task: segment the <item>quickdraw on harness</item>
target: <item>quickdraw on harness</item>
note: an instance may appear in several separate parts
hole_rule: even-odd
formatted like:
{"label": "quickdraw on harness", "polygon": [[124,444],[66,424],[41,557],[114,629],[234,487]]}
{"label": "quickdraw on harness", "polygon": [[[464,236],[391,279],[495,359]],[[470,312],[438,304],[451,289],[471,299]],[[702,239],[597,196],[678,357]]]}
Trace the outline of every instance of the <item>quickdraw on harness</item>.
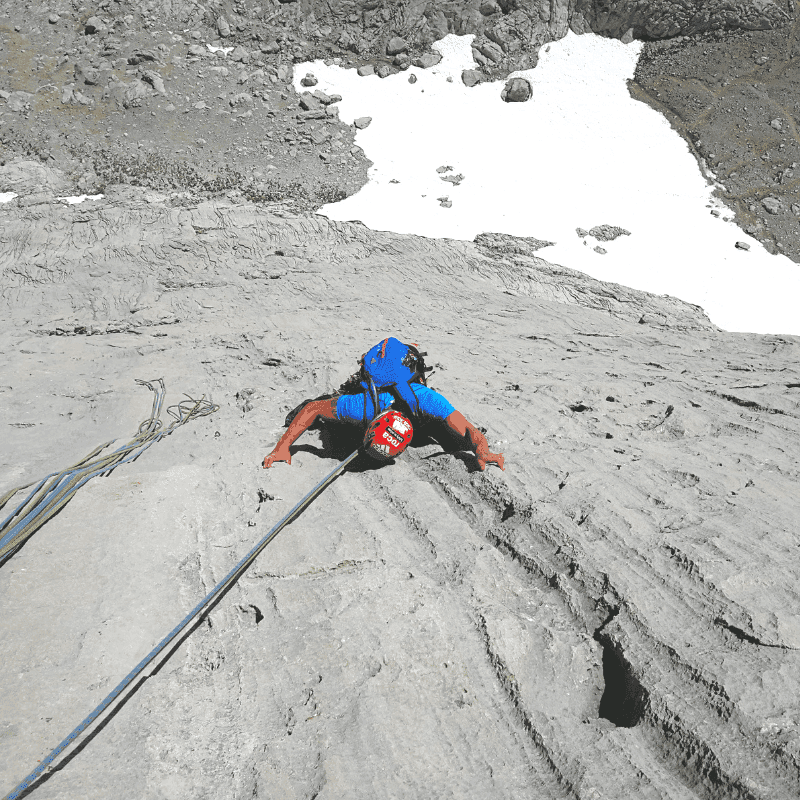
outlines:
{"label": "quickdraw on harness", "polygon": [[369,350],[361,359],[361,379],[360,384],[364,393],[364,422],[368,424],[372,420],[380,413],[379,393],[384,390],[389,390],[414,417],[419,411],[418,401],[410,385],[414,381],[426,385],[426,373],[433,369],[426,366],[424,360],[426,353],[422,353],[413,345],[406,344],[393,337],[389,337]]}

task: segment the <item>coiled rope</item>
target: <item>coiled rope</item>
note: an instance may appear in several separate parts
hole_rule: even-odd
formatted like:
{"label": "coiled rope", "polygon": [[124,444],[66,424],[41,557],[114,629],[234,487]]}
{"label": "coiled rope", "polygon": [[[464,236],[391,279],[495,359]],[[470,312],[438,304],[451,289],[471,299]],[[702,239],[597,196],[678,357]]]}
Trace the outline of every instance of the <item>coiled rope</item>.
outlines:
{"label": "coiled rope", "polygon": [[[120,465],[136,460],[142,453],[156,442],[193,418],[206,416],[218,410],[218,406],[205,399],[194,400],[187,395],[187,399],[166,409],[174,421],[164,429],[160,416],[166,391],[163,378],[151,382],[137,379],[136,383],[146,386],[154,393],[153,406],[150,416],[140,424],[136,436],[126,444],[112,452],[96,458],[101,451],[113,444],[113,440],[101,445],[75,464],[62,471],[51,473],[36,483],[35,487],[20,505],[0,525],[0,566],[4,563],[21,545],[63,507],[86,482],[96,475],[107,474]],[[0,497],[0,510],[18,492],[34,484],[27,484],[11,490]]]}
{"label": "coiled rope", "polygon": [[341,473],[362,452],[359,448],[351,454],[298,502],[238,563],[183,619],[153,649],[71,733],[10,793],[3,800],[15,800],[45,772],[59,754],[83,732],[124,690],[180,633],[196,617],[216,598],[235,582],[273,538]]}

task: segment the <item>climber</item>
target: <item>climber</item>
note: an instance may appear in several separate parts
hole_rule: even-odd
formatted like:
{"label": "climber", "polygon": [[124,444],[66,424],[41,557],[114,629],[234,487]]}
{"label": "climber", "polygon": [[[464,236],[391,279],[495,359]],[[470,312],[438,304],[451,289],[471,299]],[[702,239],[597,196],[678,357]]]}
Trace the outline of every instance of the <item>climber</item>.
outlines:
{"label": "climber", "polygon": [[306,401],[287,417],[288,428],[269,455],[263,460],[263,468],[271,468],[275,462],[291,463],[290,447],[318,418],[367,426],[372,419],[389,407],[397,407],[414,422],[433,421],[443,423],[449,431],[459,437],[475,455],[479,469],[484,470],[487,464],[495,464],[504,470],[504,455],[490,452],[485,436],[441,395],[427,386],[425,373],[430,371],[416,345],[406,345],[393,338],[387,338],[359,358],[360,369],[341,386],[338,393],[315,400]]}

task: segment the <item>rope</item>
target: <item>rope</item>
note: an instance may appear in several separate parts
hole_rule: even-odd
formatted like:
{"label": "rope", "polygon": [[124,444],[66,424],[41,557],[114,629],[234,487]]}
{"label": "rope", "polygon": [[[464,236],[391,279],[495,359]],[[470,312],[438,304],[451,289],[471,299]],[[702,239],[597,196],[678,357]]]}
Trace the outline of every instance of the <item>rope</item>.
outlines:
{"label": "rope", "polygon": [[146,667],[160,653],[176,638],[180,632],[216,598],[234,583],[279,532],[287,524],[311,503],[360,453],[360,449],[355,451],[342,462],[295,505],[237,564],[172,630],[151,651],[73,731],[10,793],[3,800],[15,800],[36,781],[62,751],[80,735],[124,690]]}
{"label": "rope", "polygon": [[[96,458],[100,452],[112,444],[113,440],[98,447],[78,462],[64,470],[52,473],[41,479],[25,499],[0,525],[0,566],[4,563],[24,542],[65,506],[78,490],[95,475],[108,475],[118,466],[135,460],[154,443],[191,419],[209,415],[220,408],[203,397],[197,401],[190,397],[166,410],[175,420],[165,429],[160,418],[166,389],[161,378],[153,382],[136,379],[136,383],[147,387],[154,392],[153,406],[149,417],[140,424],[136,436],[129,442],[110,453]],[[34,485],[30,483],[16,488],[0,497],[0,510],[17,492]]]}

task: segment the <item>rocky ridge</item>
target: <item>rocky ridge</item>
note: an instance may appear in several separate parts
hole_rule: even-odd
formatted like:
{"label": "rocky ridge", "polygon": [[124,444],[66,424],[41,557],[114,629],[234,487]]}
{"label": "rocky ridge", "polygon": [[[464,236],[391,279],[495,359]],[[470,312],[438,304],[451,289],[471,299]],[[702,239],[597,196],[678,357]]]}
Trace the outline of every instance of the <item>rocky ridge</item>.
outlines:
{"label": "rocky ridge", "polygon": [[[381,78],[415,65],[432,67],[439,57],[429,46],[448,33],[475,34],[473,53],[479,68],[464,73],[469,86],[536,65],[538,47],[571,31],[647,41],[641,67],[631,88],[635,96],[664,113],[690,144],[711,181],[718,176],[725,201],[735,208],[738,222],[773,251],[800,260],[796,232],[800,207],[794,176],[797,167],[795,59],[796,19],[792,11],[775,2],[613,3],[597,0],[543,5],[524,0],[457,0],[422,3],[336,0],[331,3],[238,1],[204,6],[181,1],[162,5],[129,1],[92,6],[63,0],[32,11],[5,0],[0,7],[0,162],[30,156],[64,172],[76,192],[93,194],[119,182],[161,190],[178,189],[215,195],[236,191],[256,202],[288,201],[296,208],[315,208],[354,193],[365,182],[368,162],[353,140],[357,128],[338,123],[335,103],[307,109],[291,87],[290,76],[295,63],[321,57]],[[503,99],[524,99],[528,92],[520,85]]]}
{"label": "rocky ridge", "polygon": [[[1,782],[10,790],[295,501],[358,443],[352,432],[326,428],[299,440],[291,467],[259,468],[290,407],[340,384],[364,348],[388,333],[421,341],[437,371],[432,382],[506,454],[506,471],[475,472],[472,459],[438,431],[427,430],[394,466],[351,469],[267,549],[258,562],[90,739],[33,791],[40,798],[300,797],[795,798],[800,788],[796,526],[800,400],[800,338],[719,332],[697,307],[590,279],[536,257],[540,241],[487,233],[470,244],[381,233],[268,204],[119,187],[101,201],[69,206],[54,200],[59,178],[50,174],[51,193],[0,206],[4,244],[0,261],[0,424],[4,430],[0,485],[4,491],[72,463],[102,441],[131,435],[151,400],[132,379],[164,376],[170,403],[185,393],[209,396],[221,410],[180,430],[107,478],[96,478],[1,568]],[[17,176],[40,167],[16,163]]]}

